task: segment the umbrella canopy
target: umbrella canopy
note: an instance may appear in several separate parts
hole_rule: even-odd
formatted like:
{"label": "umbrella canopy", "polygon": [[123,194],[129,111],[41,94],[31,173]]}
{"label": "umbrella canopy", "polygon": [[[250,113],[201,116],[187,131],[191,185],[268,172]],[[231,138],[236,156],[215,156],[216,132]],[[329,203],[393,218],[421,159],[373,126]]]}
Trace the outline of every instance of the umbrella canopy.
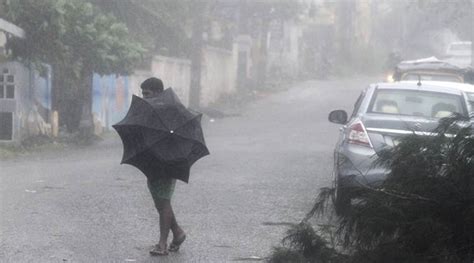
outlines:
{"label": "umbrella canopy", "polygon": [[121,137],[124,148],[122,162],[137,167],[150,179],[167,176],[188,182],[189,178],[190,167],[199,159],[209,154],[204,138],[201,126],[201,120],[202,114],[186,108],[180,101],[172,89],[168,88],[156,97],[145,99],[133,96],[130,108],[124,119],[113,126]]}

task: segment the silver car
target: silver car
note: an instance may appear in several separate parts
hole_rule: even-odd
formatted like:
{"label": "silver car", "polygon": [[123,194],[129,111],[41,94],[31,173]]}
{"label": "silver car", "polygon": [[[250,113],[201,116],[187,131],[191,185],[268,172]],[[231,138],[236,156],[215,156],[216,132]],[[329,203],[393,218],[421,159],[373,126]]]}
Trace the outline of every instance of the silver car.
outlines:
{"label": "silver car", "polygon": [[458,88],[455,83],[428,82],[424,83],[410,82],[372,84],[361,93],[354,106],[354,110],[350,117],[342,110],[332,111],[329,115],[329,121],[343,125],[340,129],[339,138],[334,153],[334,179],[336,191],[335,206],[338,214],[345,211],[351,202],[349,191],[359,186],[375,185],[385,179],[389,171],[384,167],[377,166],[374,162],[378,157],[378,153],[386,147],[394,147],[402,136],[410,134],[430,135],[438,125],[439,119],[457,113],[468,117],[468,112],[472,111],[467,93],[463,90]]}

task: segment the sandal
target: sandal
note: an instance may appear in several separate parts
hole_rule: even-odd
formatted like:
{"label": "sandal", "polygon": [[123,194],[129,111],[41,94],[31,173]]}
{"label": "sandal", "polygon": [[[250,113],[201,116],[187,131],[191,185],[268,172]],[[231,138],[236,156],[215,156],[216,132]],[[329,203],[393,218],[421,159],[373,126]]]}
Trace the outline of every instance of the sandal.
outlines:
{"label": "sandal", "polygon": [[186,237],[186,234],[183,235],[183,236],[178,239],[173,239],[169,247],[169,251],[172,252],[177,252],[179,249],[181,244],[185,241]]}
{"label": "sandal", "polygon": [[162,249],[159,245],[155,245],[151,251],[150,252],[151,255],[154,256],[166,256],[168,255],[168,251],[165,247],[165,249]]}

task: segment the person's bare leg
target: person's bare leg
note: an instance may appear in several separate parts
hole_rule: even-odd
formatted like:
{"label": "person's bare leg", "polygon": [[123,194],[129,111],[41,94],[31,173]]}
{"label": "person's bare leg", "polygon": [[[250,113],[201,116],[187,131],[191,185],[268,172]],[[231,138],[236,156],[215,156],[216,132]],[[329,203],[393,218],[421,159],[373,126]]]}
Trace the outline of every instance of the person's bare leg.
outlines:
{"label": "person's bare leg", "polygon": [[161,199],[158,201],[157,208],[158,208],[160,223],[159,221],[160,229],[160,239],[158,245],[161,249],[166,250],[167,248],[167,241],[170,230],[172,225],[173,219],[173,214],[170,202],[170,200],[165,199]]}
{"label": "person's bare leg", "polygon": [[171,225],[170,227],[173,234],[173,239],[180,238],[185,234],[183,230],[178,224],[174,213],[171,205],[170,205],[171,221]]}

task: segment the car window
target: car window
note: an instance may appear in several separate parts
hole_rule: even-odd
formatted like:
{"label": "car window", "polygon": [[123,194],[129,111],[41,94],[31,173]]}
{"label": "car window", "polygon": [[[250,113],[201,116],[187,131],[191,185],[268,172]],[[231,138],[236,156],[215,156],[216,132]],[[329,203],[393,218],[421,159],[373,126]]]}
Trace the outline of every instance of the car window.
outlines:
{"label": "car window", "polygon": [[423,74],[409,73],[404,75],[402,79],[405,80],[418,81],[420,76],[421,81],[438,81],[457,82],[462,82],[462,81],[461,77],[453,76],[455,75],[433,74]]}
{"label": "car window", "polygon": [[356,101],[354,105],[354,107],[351,117],[354,117],[356,115],[359,110],[361,104],[365,96],[366,92],[365,89],[360,95]]}
{"label": "car window", "polygon": [[458,95],[444,93],[408,90],[399,90],[386,89],[382,90],[378,90],[375,94],[369,108],[369,112],[388,114],[395,114],[413,116],[419,116],[437,118],[447,117],[454,113],[459,113],[463,115],[466,115],[462,96]]}
{"label": "car window", "polygon": [[457,43],[455,44],[451,44],[449,48],[449,50],[454,51],[470,51],[471,49],[471,44],[469,43]]}
{"label": "car window", "polygon": [[472,112],[474,112],[474,93],[469,92],[465,94],[467,95],[467,96],[470,109],[468,109]]}

